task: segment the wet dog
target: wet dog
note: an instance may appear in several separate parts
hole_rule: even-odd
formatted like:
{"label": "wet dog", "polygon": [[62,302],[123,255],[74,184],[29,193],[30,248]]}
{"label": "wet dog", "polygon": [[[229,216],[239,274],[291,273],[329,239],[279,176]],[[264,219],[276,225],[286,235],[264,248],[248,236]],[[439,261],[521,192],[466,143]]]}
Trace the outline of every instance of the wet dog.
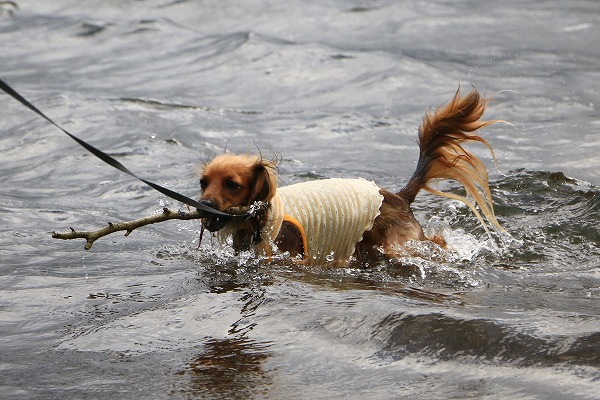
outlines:
{"label": "wet dog", "polygon": [[[463,147],[463,143],[480,142],[492,150],[488,142],[474,132],[497,121],[493,120],[485,121],[481,120],[489,100],[482,97],[475,89],[463,97],[459,89],[451,101],[432,112],[426,112],[419,130],[419,159],[414,173],[404,188],[395,194],[363,179],[328,179],[306,182],[278,188],[276,181],[276,162],[264,159],[259,155],[243,155],[225,154],[218,156],[200,168],[201,201],[221,211],[230,212],[260,205],[253,217],[243,220],[237,219],[207,218],[202,221],[205,228],[223,238],[231,237],[234,249],[240,251],[255,248],[260,255],[269,256],[277,252],[287,252],[308,265],[331,266],[344,266],[352,258],[363,261],[383,256],[393,258],[400,254],[408,241],[432,240],[443,246],[443,238],[426,238],[410,207],[418,192],[423,189],[432,193],[461,201],[469,207],[485,227],[483,215],[492,226],[503,231],[494,214],[487,172],[481,160]],[[431,186],[432,182],[439,179],[457,180],[467,192],[467,197],[438,190]]]}

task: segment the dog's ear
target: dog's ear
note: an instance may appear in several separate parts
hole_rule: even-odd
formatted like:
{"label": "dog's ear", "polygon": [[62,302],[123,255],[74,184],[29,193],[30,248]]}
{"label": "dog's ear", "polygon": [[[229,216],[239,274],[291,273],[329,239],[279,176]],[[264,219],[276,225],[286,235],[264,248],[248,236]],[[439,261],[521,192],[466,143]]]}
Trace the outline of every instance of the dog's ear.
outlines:
{"label": "dog's ear", "polygon": [[254,167],[254,182],[252,186],[252,190],[249,197],[248,204],[252,204],[256,201],[269,201],[274,197],[276,189],[276,175],[274,171],[275,165],[271,162],[263,160]]}

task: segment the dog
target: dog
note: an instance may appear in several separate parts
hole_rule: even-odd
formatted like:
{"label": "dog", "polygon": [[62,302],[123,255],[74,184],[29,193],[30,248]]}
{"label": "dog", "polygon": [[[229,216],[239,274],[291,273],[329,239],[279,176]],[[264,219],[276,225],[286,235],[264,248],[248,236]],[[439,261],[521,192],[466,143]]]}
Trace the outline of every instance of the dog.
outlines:
{"label": "dog", "polygon": [[[206,218],[202,220],[202,226],[222,239],[231,238],[232,247],[238,252],[253,249],[260,255],[269,257],[276,253],[286,253],[308,266],[346,266],[350,260],[366,261],[382,257],[391,259],[402,255],[408,241],[430,240],[443,247],[445,243],[442,237],[427,238],[410,207],[418,192],[425,190],[437,195],[461,201],[469,207],[488,232],[484,216],[493,228],[503,231],[494,213],[487,171],[481,160],[463,147],[463,143],[476,142],[484,144],[495,157],[490,144],[474,132],[500,120],[481,121],[489,101],[474,88],[463,97],[459,88],[451,101],[435,110],[426,112],[418,132],[419,157],[415,171],[404,188],[395,194],[364,179],[326,179],[305,182],[278,188],[276,176],[277,162],[265,159],[260,155],[221,154],[199,168],[201,194],[200,201],[223,212],[236,212],[258,204],[262,206],[254,216],[246,219]],[[439,179],[453,180],[463,184],[467,197],[437,190],[430,184]]]}

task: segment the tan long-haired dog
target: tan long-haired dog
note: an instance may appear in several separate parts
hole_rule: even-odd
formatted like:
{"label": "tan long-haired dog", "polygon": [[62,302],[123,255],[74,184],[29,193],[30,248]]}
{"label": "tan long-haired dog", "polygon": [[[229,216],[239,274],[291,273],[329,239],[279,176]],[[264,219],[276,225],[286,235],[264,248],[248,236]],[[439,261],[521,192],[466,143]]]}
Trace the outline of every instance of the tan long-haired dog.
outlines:
{"label": "tan long-haired dog", "polygon": [[[451,101],[433,112],[426,113],[419,131],[420,154],[416,169],[406,186],[396,194],[363,179],[328,179],[305,182],[280,188],[276,186],[276,162],[266,160],[257,155],[240,155],[226,154],[218,156],[200,169],[201,201],[221,211],[230,212],[258,204],[264,205],[254,216],[245,220],[216,218],[203,219],[203,226],[223,238],[231,237],[234,249],[238,251],[254,248],[262,255],[269,256],[276,252],[287,252],[308,265],[331,266],[344,266],[352,258],[364,261],[384,255],[391,258],[397,256],[409,240],[427,240],[410,207],[421,188],[435,194],[459,200],[468,205],[485,227],[485,221],[469,198],[473,199],[491,226],[503,231],[494,214],[487,172],[482,162],[462,146],[468,142],[481,142],[492,151],[488,141],[473,133],[479,129],[497,121],[480,121],[488,102],[474,89],[464,97],[459,89]],[[439,191],[429,186],[433,179],[448,179],[457,181],[464,186],[468,197]]]}

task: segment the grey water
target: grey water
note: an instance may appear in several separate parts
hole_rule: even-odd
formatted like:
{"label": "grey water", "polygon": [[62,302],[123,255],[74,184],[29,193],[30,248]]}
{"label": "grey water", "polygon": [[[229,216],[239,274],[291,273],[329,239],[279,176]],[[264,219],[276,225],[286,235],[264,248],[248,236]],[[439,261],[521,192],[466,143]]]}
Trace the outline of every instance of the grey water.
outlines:
{"label": "grey water", "polygon": [[0,93],[0,399],[119,398],[247,398],[600,399],[600,77],[600,1],[395,1],[198,1],[0,0],[0,76],[66,129],[110,154],[139,175],[195,198],[200,193],[195,172],[199,164],[226,150],[279,156],[280,185],[327,177],[364,177],[394,191],[402,187],[414,170],[417,157],[416,131],[424,112],[449,100],[460,85],[464,92],[474,86],[493,99],[485,117],[508,121],[487,127],[483,135],[495,149],[496,164],[483,147],[474,149],[487,163],[498,218],[513,239],[493,244],[465,206],[427,194],[418,195],[415,214],[426,228],[443,232],[450,246],[443,252],[425,249],[401,262],[333,269],[304,268],[290,263],[264,264],[248,253],[239,255],[205,237],[200,246],[198,222],[167,222],[102,238],[87,252],[83,242],[51,239],[51,231],[100,228],[108,222],[136,219],[179,204],[99,161],[57,129],[9,97]]}

